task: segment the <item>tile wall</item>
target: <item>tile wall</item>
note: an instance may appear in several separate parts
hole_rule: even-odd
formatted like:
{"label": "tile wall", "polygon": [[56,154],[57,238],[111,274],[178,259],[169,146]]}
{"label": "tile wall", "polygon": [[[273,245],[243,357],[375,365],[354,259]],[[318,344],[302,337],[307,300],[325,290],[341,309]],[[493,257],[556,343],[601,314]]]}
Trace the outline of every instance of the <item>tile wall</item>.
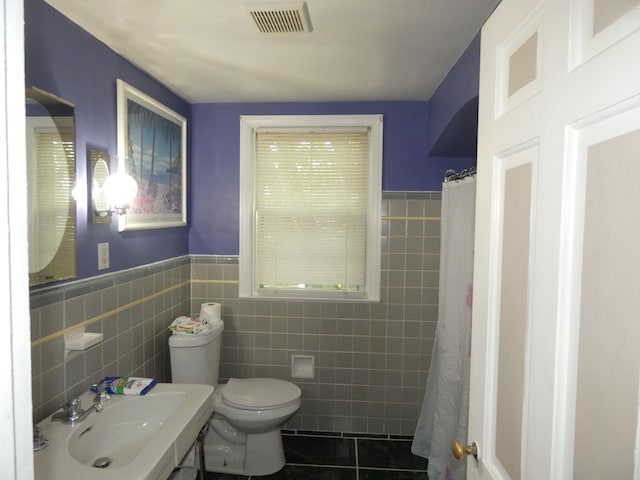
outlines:
{"label": "tile wall", "polygon": [[[178,315],[198,313],[202,302],[213,301],[222,302],[224,323],[222,378],[264,376],[293,380],[303,389],[302,409],[286,424],[289,429],[316,431],[412,435],[422,402],[437,319],[440,218],[440,192],[384,192],[383,197],[383,217],[381,303],[361,303],[238,299],[238,257],[192,255],[56,287],[40,289],[31,294],[32,365],[34,420],[38,421],[106,375],[137,375],[170,381],[167,325]],[[65,358],[63,335],[80,326],[104,334],[104,342],[85,351],[72,353]],[[293,354],[313,355],[315,359],[315,378],[311,380],[291,379],[290,362]]]}
{"label": "tile wall", "polygon": [[[190,298],[190,257],[182,257],[125,271],[71,283],[64,286],[39,289],[31,294],[32,375],[33,418],[36,422],[54,412],[63,403],[77,396],[105,376],[134,375],[155,378],[161,381],[170,381],[170,365],[167,343],[169,332],[166,327],[175,317],[188,310]],[[65,357],[64,334],[83,326],[87,331],[104,333],[103,342],[85,351],[71,353]]]}
{"label": "tile wall", "polygon": [[[222,378],[264,376],[292,380],[303,389],[302,409],[287,423],[286,428],[313,431],[378,433],[413,435],[422,402],[437,320],[440,219],[440,193],[388,193],[383,194],[382,290],[380,303],[264,300],[238,299],[238,257],[192,256],[192,312],[198,312],[202,301],[222,302],[224,323]],[[294,353],[315,356],[315,378],[310,380],[291,378],[291,357]]]}

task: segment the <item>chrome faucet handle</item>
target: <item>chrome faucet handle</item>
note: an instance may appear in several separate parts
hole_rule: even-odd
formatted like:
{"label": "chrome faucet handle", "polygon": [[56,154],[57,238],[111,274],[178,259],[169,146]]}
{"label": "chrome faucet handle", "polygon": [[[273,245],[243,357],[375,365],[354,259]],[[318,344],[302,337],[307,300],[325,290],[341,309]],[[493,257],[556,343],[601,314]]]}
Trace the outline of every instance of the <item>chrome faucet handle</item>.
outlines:
{"label": "chrome faucet handle", "polygon": [[43,431],[43,427],[34,424],[33,429],[33,451],[36,452],[41,450],[47,447],[50,443],[45,437]]}
{"label": "chrome faucet handle", "polygon": [[79,397],[71,399],[68,403],[61,405],[61,407],[65,413],[73,414],[82,410],[81,406],[81,402]]}
{"label": "chrome faucet handle", "polygon": [[92,411],[100,412],[104,409],[104,405],[100,402],[95,403],[86,409],[82,409],[80,398],[74,398],[67,403],[61,406],[62,410],[57,412],[52,415],[51,419],[61,421],[66,424],[72,425],[72,426],[86,418]]}
{"label": "chrome faucet handle", "polygon": [[107,382],[100,382],[92,385],[92,390],[96,389],[96,394],[93,400],[95,404],[96,403],[101,403],[110,399],[111,397],[107,390],[107,386],[108,386]]}
{"label": "chrome faucet handle", "polygon": [[88,412],[81,407],[81,403],[80,398],[74,398],[65,404],[61,405],[62,411],[57,412],[52,415],[52,420],[59,420],[72,425],[78,421],[82,420]]}

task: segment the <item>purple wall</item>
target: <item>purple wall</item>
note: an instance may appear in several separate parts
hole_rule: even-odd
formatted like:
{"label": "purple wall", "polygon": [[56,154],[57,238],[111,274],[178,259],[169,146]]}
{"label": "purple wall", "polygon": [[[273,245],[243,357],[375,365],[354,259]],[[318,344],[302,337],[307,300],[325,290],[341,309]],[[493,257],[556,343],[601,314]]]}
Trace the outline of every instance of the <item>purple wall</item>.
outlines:
{"label": "purple wall", "polygon": [[[28,83],[60,96],[76,104],[77,180],[79,185],[87,185],[87,150],[96,148],[108,151],[115,167],[116,141],[116,79],[120,78],[155,98],[187,118],[189,122],[188,169],[189,180],[188,208],[189,227],[118,233],[116,225],[93,225],[88,218],[87,196],[78,202],[78,278],[86,278],[105,271],[97,271],[97,243],[109,241],[111,248],[111,272],[189,253],[231,255],[238,254],[239,188],[239,115],[288,114],[384,114],[383,189],[389,191],[439,191],[444,173],[449,168],[460,170],[474,163],[476,159],[449,155],[430,156],[429,152],[458,111],[478,93],[479,36],[475,39],[429,102],[304,103],[224,104],[188,104],[53,9],[42,0],[25,0],[26,79]],[[475,133],[453,132],[458,143]]]}
{"label": "purple wall", "polygon": [[[335,114],[382,113],[384,118],[383,191],[440,191],[445,170],[452,169],[459,171],[476,164],[475,149],[477,134],[477,109],[474,114],[474,100],[477,107],[480,42],[479,33],[452,69],[429,102],[306,103],[262,104],[198,104],[192,106],[192,176],[191,203],[192,221],[189,238],[189,252],[195,254],[236,255],[239,247],[239,115],[288,114]],[[434,146],[439,147],[430,154]]]}
{"label": "purple wall", "polygon": [[[87,164],[88,150],[96,148],[110,152],[112,167],[116,167],[116,79],[120,78],[150,95],[189,119],[189,105],[160,84],[142,72],[41,0],[25,0],[25,65],[26,83],[50,92],[75,104],[76,138],[77,184],[83,187],[87,185]],[[177,228],[141,231],[117,232],[116,220],[110,225],[94,225],[88,217],[87,191],[82,189],[84,197],[77,202],[78,279],[174,257],[188,253],[188,228]],[[101,242],[109,242],[111,269],[98,272],[97,267],[97,244]]]}
{"label": "purple wall", "polygon": [[433,161],[428,158],[427,130],[429,105],[425,102],[367,102],[363,103],[198,104],[192,106],[192,163],[193,185],[191,192],[192,223],[189,241],[189,252],[196,254],[206,254],[210,253],[234,255],[238,253],[239,208],[239,120],[241,115],[289,114],[366,114],[379,113],[384,115],[383,190],[406,191],[440,190],[444,172],[451,167],[451,162]]}

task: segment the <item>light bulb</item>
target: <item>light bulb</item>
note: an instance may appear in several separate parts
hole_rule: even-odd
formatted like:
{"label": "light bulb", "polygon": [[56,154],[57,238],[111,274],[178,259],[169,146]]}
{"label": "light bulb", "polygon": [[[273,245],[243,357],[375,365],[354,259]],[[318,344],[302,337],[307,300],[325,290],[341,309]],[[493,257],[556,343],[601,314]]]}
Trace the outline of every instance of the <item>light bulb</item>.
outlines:
{"label": "light bulb", "polygon": [[125,173],[116,173],[109,176],[106,180],[103,186],[103,190],[112,209],[115,209],[118,214],[123,214],[125,209],[126,209],[136,196],[138,189],[138,184],[131,176]]}

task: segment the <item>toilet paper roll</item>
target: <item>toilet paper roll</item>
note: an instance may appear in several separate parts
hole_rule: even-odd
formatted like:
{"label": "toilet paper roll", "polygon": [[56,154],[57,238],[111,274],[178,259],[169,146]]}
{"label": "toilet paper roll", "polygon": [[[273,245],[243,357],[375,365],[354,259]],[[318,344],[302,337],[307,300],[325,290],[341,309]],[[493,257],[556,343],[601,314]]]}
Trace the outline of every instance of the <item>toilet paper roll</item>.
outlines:
{"label": "toilet paper roll", "polygon": [[200,317],[198,317],[202,320],[206,320],[210,322],[221,321],[221,304],[212,302],[201,303]]}

